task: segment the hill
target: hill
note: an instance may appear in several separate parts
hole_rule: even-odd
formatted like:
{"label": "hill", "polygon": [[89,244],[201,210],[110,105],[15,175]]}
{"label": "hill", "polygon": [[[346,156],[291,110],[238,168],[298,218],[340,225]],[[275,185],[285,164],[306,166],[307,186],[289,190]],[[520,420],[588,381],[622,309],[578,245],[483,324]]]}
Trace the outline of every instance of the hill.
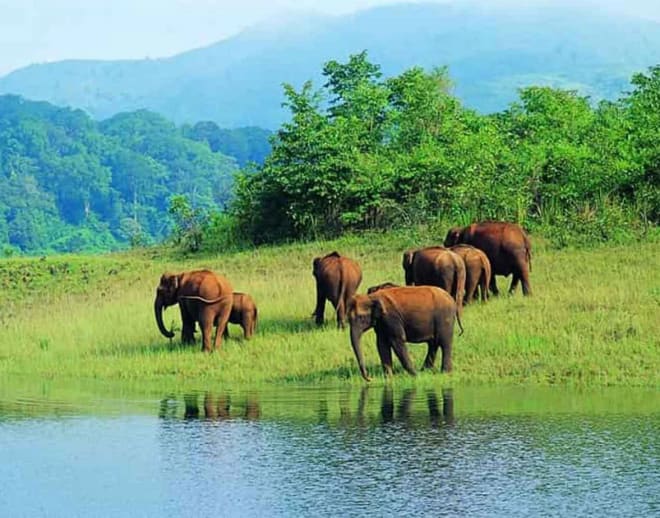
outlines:
{"label": "hill", "polygon": [[517,88],[532,84],[576,89],[594,99],[615,98],[627,87],[631,74],[660,62],[660,23],[576,7],[549,5],[515,9],[469,5],[407,4],[377,8],[341,17],[308,17],[258,26],[219,43],[164,59],[125,61],[68,61],[28,66],[0,79],[0,92],[21,94],[26,97],[84,109],[99,120],[121,112],[145,108],[162,114],[180,124],[209,119],[224,127],[253,126],[276,128],[285,118],[281,82],[288,82],[298,87],[309,78],[318,80],[321,64],[330,59],[344,60],[348,55],[367,48],[372,59],[382,65],[385,75],[394,75],[411,66],[433,67],[447,65],[456,84],[456,94],[469,106],[484,112],[499,111],[515,98]]}
{"label": "hill", "polygon": [[228,202],[236,164],[234,159],[213,150],[206,144],[185,136],[183,130],[161,116],[147,111],[123,113],[101,122],[93,121],[84,111],[57,107],[45,102],[31,102],[15,96],[0,96],[0,244],[6,254],[15,251],[37,253],[56,251],[100,251],[118,248],[131,241],[148,242],[161,239],[171,233],[172,223],[168,211],[171,195],[185,195],[194,207],[210,209]]}

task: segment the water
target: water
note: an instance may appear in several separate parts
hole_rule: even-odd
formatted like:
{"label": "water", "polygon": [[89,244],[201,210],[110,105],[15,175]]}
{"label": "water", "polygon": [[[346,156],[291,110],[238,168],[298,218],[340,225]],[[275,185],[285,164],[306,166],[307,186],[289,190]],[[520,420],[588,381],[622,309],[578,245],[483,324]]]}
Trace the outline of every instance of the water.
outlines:
{"label": "water", "polygon": [[16,388],[16,384],[0,387],[0,516],[109,516],[443,516],[651,516],[660,514],[660,405],[657,392],[629,391],[572,392],[560,389],[414,388],[369,387],[304,389],[288,387],[257,391],[215,390],[182,393],[154,389],[134,391],[43,386]]}

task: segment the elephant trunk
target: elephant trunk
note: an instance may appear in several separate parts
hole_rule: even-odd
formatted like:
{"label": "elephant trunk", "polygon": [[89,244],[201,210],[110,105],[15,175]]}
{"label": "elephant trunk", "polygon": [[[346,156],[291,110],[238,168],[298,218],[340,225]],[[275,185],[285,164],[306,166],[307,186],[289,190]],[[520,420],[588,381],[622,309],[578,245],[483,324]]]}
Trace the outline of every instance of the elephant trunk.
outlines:
{"label": "elephant trunk", "polygon": [[173,332],[166,329],[163,322],[163,317],[162,315],[164,307],[163,301],[162,301],[160,296],[156,296],[154,304],[154,309],[156,321],[159,329],[162,334],[166,337],[171,339],[175,336]]}
{"label": "elephant trunk", "polygon": [[362,353],[360,344],[362,332],[357,326],[351,326],[351,342],[353,350],[357,360],[362,377],[368,382],[372,380],[368,375],[364,362],[363,354]]}

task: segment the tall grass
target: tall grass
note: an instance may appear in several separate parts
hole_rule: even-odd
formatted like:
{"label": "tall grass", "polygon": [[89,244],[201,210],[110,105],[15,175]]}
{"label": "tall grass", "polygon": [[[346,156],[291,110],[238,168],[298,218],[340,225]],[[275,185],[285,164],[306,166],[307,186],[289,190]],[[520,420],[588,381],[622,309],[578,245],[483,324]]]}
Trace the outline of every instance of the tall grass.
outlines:
{"label": "tall grass", "polygon": [[[70,257],[3,261],[3,305],[7,310],[0,321],[0,374],[65,379],[141,380],[189,385],[194,382],[243,385],[264,384],[361,384],[347,332],[336,330],[330,305],[326,309],[327,326],[317,329],[310,316],[315,303],[311,258],[335,249],[358,260],[365,274],[361,290],[387,280],[402,282],[401,251],[415,244],[431,243],[428,234],[411,232],[403,233],[371,234],[332,241],[261,248],[243,252],[182,259],[156,250],[96,257]],[[403,385],[490,383],[589,386],[619,385],[657,387],[660,383],[660,246],[656,243],[603,247],[586,250],[550,250],[536,238],[532,272],[533,298],[503,296],[467,307],[463,320],[466,334],[454,338],[454,371],[450,376],[426,372],[413,379],[399,369],[393,382]],[[239,327],[230,326],[231,337],[219,353],[201,354],[199,346],[181,347],[178,336],[170,343],[156,328],[151,304],[160,273],[206,266],[226,275],[237,290],[251,293],[259,305],[260,319],[255,338],[244,342]],[[373,333],[366,334],[363,341],[367,364],[376,384],[383,383]],[[165,312],[165,322],[180,328],[178,308]],[[425,345],[409,345],[417,365],[421,366]],[[498,278],[501,288],[508,288],[509,279]],[[57,270],[65,262],[69,268]]]}

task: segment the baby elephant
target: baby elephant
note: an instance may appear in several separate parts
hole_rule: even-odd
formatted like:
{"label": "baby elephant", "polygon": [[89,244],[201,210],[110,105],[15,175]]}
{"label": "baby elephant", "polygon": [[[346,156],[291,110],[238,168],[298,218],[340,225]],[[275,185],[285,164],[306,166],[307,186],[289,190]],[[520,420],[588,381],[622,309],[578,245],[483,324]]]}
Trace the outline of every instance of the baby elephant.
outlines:
{"label": "baby elephant", "polygon": [[390,282],[385,282],[378,285],[372,286],[368,288],[367,293],[367,294],[371,294],[381,290],[386,289],[397,287],[400,287],[400,285]]}
{"label": "baby elephant", "polygon": [[[243,330],[245,339],[249,339],[254,334],[256,327],[258,315],[256,304],[250,295],[245,293],[233,292],[233,303],[228,323],[239,324]],[[223,334],[225,338],[229,337],[228,324],[224,330]]]}

